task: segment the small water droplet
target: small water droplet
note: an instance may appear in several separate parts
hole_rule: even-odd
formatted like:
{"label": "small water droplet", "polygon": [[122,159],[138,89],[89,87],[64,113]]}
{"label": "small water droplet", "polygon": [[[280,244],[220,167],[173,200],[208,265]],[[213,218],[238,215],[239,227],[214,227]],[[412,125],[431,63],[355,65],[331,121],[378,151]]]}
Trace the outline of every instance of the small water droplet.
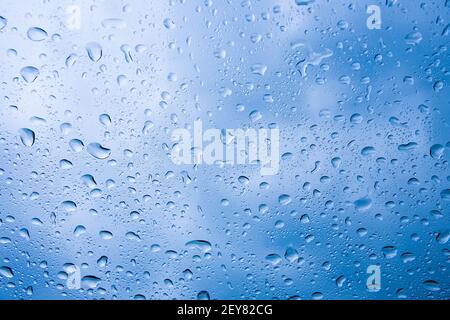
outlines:
{"label": "small water droplet", "polygon": [[166,29],[174,29],[176,26],[173,20],[169,18],[167,18],[163,20],[163,25],[164,25]]}
{"label": "small water droplet", "polygon": [[2,16],[0,16],[0,31],[4,29],[6,27],[7,23],[7,19]]}

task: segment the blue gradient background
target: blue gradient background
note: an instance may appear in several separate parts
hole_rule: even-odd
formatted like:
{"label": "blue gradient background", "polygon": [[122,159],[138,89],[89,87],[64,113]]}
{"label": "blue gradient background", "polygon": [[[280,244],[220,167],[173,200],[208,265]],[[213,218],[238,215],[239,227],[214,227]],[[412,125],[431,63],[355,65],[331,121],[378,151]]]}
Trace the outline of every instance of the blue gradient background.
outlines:
{"label": "blue gradient background", "polygon": [[[0,1],[0,15],[8,21],[0,33],[0,239],[0,266],[12,269],[12,276],[0,271],[0,299],[196,299],[201,291],[207,291],[211,299],[450,299],[450,282],[448,233],[450,228],[449,111],[449,1],[390,0],[386,1],[315,1],[309,5],[296,5],[294,0],[266,1],[118,1]],[[177,166],[170,161],[171,130],[192,125],[195,119],[203,119],[204,128],[279,127],[281,159],[279,175],[262,177],[257,165],[223,166]],[[86,150],[76,153],[68,146],[71,139],[81,139],[86,146],[95,141],[112,150],[109,159],[94,159]],[[82,277],[96,276],[98,281],[83,281],[81,290],[67,289],[64,264],[80,265]],[[368,265],[381,266],[381,291],[369,292],[366,287]],[[366,7],[372,3],[381,7],[382,29],[368,30]],[[68,29],[66,7],[76,4],[81,8],[81,29]],[[306,58],[329,50],[333,53],[318,64],[308,66],[306,76],[299,73],[298,64]],[[90,61],[85,48],[88,42],[100,43],[103,55],[98,62]],[[41,70],[37,80],[28,84],[20,75],[20,69],[29,65]],[[20,143],[19,128],[30,128],[37,136],[31,148]],[[46,40],[35,42],[26,37],[29,27],[40,27],[48,32]],[[203,250],[185,245],[192,240],[207,240],[211,246]],[[85,185],[80,177],[91,173],[97,184],[93,189]],[[442,157],[431,157],[430,148],[439,143],[444,149]],[[255,63],[267,66],[265,75],[251,73]],[[77,210],[67,212],[62,204],[65,200],[76,202]],[[106,113],[112,118],[109,127],[99,123],[99,115]],[[132,60],[126,61],[121,45],[130,45]],[[407,35],[420,32],[422,40],[412,45]],[[371,199],[369,208],[358,208],[358,199]],[[109,241],[98,235],[102,229],[114,233]],[[64,63],[70,54],[78,56],[73,67]],[[255,122],[248,115],[257,109],[263,117]],[[285,259],[286,250],[296,250],[298,257]],[[278,199],[285,193],[292,201],[284,206]],[[65,158],[74,166],[64,170],[59,163]],[[171,19],[176,26],[170,30],[164,26],[164,19]],[[417,147],[401,151],[400,145],[415,142]],[[366,156],[360,151],[370,145],[376,151]],[[86,232],[76,237],[73,231],[81,224]],[[101,256],[109,258],[106,266],[96,263]],[[128,80],[119,86],[117,77],[124,74]],[[332,158],[341,158],[340,167],[332,166]],[[224,49],[225,57],[217,59],[217,49]],[[247,176],[249,184],[239,183],[239,176]],[[281,257],[275,261],[265,258],[273,253]],[[169,73],[176,73],[176,81],[170,81]],[[139,239],[127,237],[129,232],[139,235]],[[137,220],[129,213],[138,211]],[[146,121],[153,123],[143,131]],[[104,20],[116,18],[116,24]]]}

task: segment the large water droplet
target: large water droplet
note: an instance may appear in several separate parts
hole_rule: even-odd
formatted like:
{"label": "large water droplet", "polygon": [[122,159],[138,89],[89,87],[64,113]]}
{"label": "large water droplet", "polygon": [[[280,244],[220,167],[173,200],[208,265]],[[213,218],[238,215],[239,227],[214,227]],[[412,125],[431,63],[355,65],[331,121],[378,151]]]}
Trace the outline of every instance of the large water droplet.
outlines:
{"label": "large water droplet", "polygon": [[100,124],[101,123],[105,126],[107,127],[111,125],[111,119],[109,115],[107,114],[101,114],[99,117]]}
{"label": "large water droplet", "polygon": [[27,32],[27,36],[30,40],[35,41],[41,41],[45,40],[47,36],[47,32],[43,29],[38,27],[30,27]]}
{"label": "large water droplet", "polygon": [[366,146],[368,147],[364,147],[361,151],[361,155],[366,156],[368,156],[375,153],[375,148],[371,146]]}
{"label": "large water droplet", "polygon": [[185,244],[188,248],[193,249],[197,249],[203,251],[201,252],[206,252],[210,251],[212,247],[210,242],[209,242],[205,240],[194,240],[190,241]]}
{"label": "large water droplet", "polygon": [[89,154],[98,159],[105,159],[109,157],[111,153],[111,150],[107,148],[104,147],[98,143],[91,143],[87,146],[87,150]]}
{"label": "large water droplet", "polygon": [[109,240],[112,239],[113,235],[112,232],[105,230],[103,230],[99,232],[100,237],[105,240]]}
{"label": "large water droplet", "polygon": [[287,205],[291,202],[291,198],[290,196],[286,194],[283,194],[279,196],[278,201],[281,205]]}
{"label": "large water droplet", "polygon": [[108,257],[104,256],[100,257],[97,261],[97,265],[100,267],[106,267],[108,262]]}
{"label": "large water droplet", "polygon": [[5,266],[1,266],[0,269],[0,275],[7,278],[11,278],[15,275],[14,274],[13,270],[9,267]]}
{"label": "large water droplet", "polygon": [[81,140],[77,139],[72,139],[69,143],[71,149],[75,152],[81,152],[83,150],[84,146],[83,142]]}
{"label": "large water droplet", "polygon": [[86,232],[86,228],[82,225],[78,225],[74,230],[74,232],[73,232],[75,237],[79,237],[80,236]]}
{"label": "large water droplet", "polygon": [[89,174],[84,174],[86,175],[81,176],[81,180],[84,184],[90,188],[95,188],[97,184],[93,176]]}
{"label": "large water droplet", "polygon": [[365,212],[369,210],[370,209],[372,205],[372,200],[366,196],[355,201],[354,204],[357,211],[361,212]]}
{"label": "large water droplet", "polygon": [[443,146],[439,144],[434,144],[430,149],[430,155],[435,159],[441,159],[444,154],[444,150],[445,150]]}
{"label": "large water droplet", "polygon": [[438,233],[436,237],[436,240],[439,242],[437,243],[443,244],[447,243],[450,238],[450,229],[448,229]]}
{"label": "large water droplet", "polygon": [[69,201],[65,201],[61,204],[63,208],[66,212],[72,212],[76,210],[77,208],[77,206],[75,202],[71,201],[67,200]]}
{"label": "large water droplet", "polygon": [[82,286],[88,288],[88,289],[92,289],[96,288],[101,279],[95,276],[89,275],[88,276],[84,276],[81,280],[81,282]]}
{"label": "large water droplet", "polygon": [[441,290],[438,282],[434,280],[427,280],[423,282],[423,286],[426,290],[433,291],[439,291]]}
{"label": "large water droplet", "polygon": [[416,148],[417,148],[418,144],[415,142],[409,142],[405,144],[401,144],[398,146],[398,150],[401,151],[407,151],[412,150]]}
{"label": "large water droplet", "polygon": [[21,128],[19,131],[21,141],[23,144],[24,145],[30,147],[34,144],[35,140],[35,133],[31,129],[25,128]]}
{"label": "large water droplet", "polygon": [[282,261],[282,259],[280,255],[276,254],[270,254],[266,256],[265,259],[271,263],[273,265],[277,265],[281,263]]}
{"label": "large water droplet", "polygon": [[102,55],[102,48],[100,44],[96,42],[89,42],[86,46],[86,50],[90,59],[95,62],[99,61],[101,59]]}
{"label": "large water droplet", "polygon": [[210,300],[210,296],[208,292],[206,291],[200,291],[197,296],[197,300]]}
{"label": "large water droplet", "polygon": [[392,246],[386,246],[382,248],[382,252],[385,257],[385,258],[389,259],[393,258],[397,255],[397,251],[396,247]]}
{"label": "large water droplet", "polygon": [[20,70],[20,73],[22,77],[27,83],[31,83],[35,81],[35,80],[39,75],[39,69],[33,66],[26,66]]}

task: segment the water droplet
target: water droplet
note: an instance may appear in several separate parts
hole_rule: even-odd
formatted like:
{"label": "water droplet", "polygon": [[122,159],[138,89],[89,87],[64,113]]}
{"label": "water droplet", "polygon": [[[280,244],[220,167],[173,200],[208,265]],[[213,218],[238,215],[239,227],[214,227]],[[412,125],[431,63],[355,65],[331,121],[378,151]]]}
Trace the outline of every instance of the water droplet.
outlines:
{"label": "water droplet", "polygon": [[31,129],[25,128],[21,128],[19,131],[19,133],[22,144],[28,147],[34,146],[33,145],[35,141],[35,133]]}
{"label": "water droplet", "polygon": [[76,210],[77,208],[77,206],[75,202],[71,201],[65,201],[61,204],[63,208],[66,212],[72,212]]}
{"label": "water droplet", "polygon": [[0,16],[0,31],[4,29],[6,27],[7,23],[7,19],[2,16]]}
{"label": "water droplet", "polygon": [[256,122],[258,121],[262,118],[262,114],[257,110],[252,111],[249,115],[249,117],[252,122]]}
{"label": "water droplet", "polygon": [[90,188],[94,188],[98,185],[97,184],[93,176],[89,174],[84,174],[86,175],[81,176],[81,180],[84,184]]}
{"label": "water droplet", "polygon": [[430,149],[430,155],[435,159],[441,159],[444,154],[445,149],[444,148],[442,145],[438,144],[434,144]]}
{"label": "water droplet", "polygon": [[131,232],[127,232],[125,236],[128,240],[140,241],[141,239],[136,233],[129,231]]}
{"label": "water droplet", "polygon": [[238,180],[241,184],[247,185],[249,183],[249,179],[245,176],[240,176],[239,175]]}
{"label": "water droplet", "polygon": [[364,197],[359,199],[354,202],[354,205],[357,211],[361,212],[365,212],[369,210],[370,209],[372,205],[372,201],[371,199],[367,197]]}
{"label": "water droplet", "polygon": [[100,60],[102,56],[102,48],[100,44],[96,42],[89,42],[86,46],[86,50],[90,59],[94,62],[96,62]]}
{"label": "water droplet", "polygon": [[376,150],[375,149],[375,148],[371,146],[366,146],[368,147],[364,147],[361,151],[361,155],[366,156],[368,156],[374,154]]}
{"label": "water droplet", "polygon": [[281,263],[282,261],[282,259],[280,255],[276,254],[270,254],[266,256],[265,259],[271,263],[273,265],[277,265]]}
{"label": "water droplet", "polygon": [[9,267],[5,266],[1,266],[0,269],[0,275],[7,278],[11,278],[15,275],[14,274],[13,270]]}
{"label": "water droplet", "polygon": [[224,59],[226,56],[226,51],[224,49],[220,48],[219,48],[214,51],[214,56],[219,59]]}
{"label": "water droplet", "polygon": [[77,153],[82,151],[84,147],[84,145],[82,141],[78,139],[72,139],[69,143],[69,145],[72,150],[72,151],[77,152]]}
{"label": "water droplet", "polygon": [[297,262],[300,257],[299,256],[298,251],[293,248],[290,247],[286,249],[285,255],[285,259],[286,259],[291,263]]}
{"label": "water droplet", "polygon": [[67,68],[68,66],[68,68],[73,66],[76,62],[78,57],[77,55],[73,53],[74,54],[70,54],[66,59],[65,64]]}
{"label": "water droplet", "polygon": [[67,170],[72,168],[73,166],[72,162],[70,162],[70,161],[66,159],[63,159],[59,161],[60,168]]}
{"label": "water droplet", "polygon": [[414,254],[409,252],[406,252],[402,254],[401,257],[403,263],[407,263],[411,262],[415,260],[415,256]]}
{"label": "water droplet", "polygon": [[105,159],[109,157],[111,153],[111,150],[107,148],[104,147],[98,143],[91,143],[87,146],[87,150],[89,154],[98,159]]}
{"label": "water droplet", "polygon": [[173,72],[170,72],[167,77],[167,79],[171,82],[176,82],[177,80],[177,74]]}
{"label": "water droplet", "polygon": [[427,280],[423,282],[423,287],[427,290],[437,292],[435,291],[440,291],[441,289],[438,282],[434,280]]}
{"label": "water droplet", "polygon": [[437,233],[436,240],[439,242],[437,243],[443,244],[447,243],[450,238],[450,229]]}
{"label": "water droplet", "polygon": [[35,41],[42,41],[46,39],[47,37],[47,33],[44,29],[37,27],[30,27],[27,32],[27,36],[30,40]]}
{"label": "water droplet", "polygon": [[331,163],[334,168],[339,168],[342,161],[341,158],[337,157],[333,157],[335,158],[332,158]]}
{"label": "water droplet", "polygon": [[390,259],[394,258],[397,254],[397,250],[396,247],[392,246],[386,246],[382,248],[382,252],[385,257],[385,258]]}
{"label": "water droplet", "polygon": [[267,70],[267,66],[263,64],[258,63],[251,66],[251,73],[259,75],[264,76]]}
{"label": "water droplet", "polygon": [[344,283],[346,280],[345,276],[342,275],[340,276],[336,279],[336,284],[339,288],[343,287]]}
{"label": "water droplet", "polygon": [[433,85],[433,90],[436,92],[440,92],[444,87],[444,82],[440,80],[436,81]]}
{"label": "water droplet", "polygon": [[405,36],[405,42],[410,45],[417,45],[421,42],[423,38],[421,33],[419,32],[411,32]]}
{"label": "water droplet", "polygon": [[166,29],[174,29],[176,26],[173,20],[169,18],[167,18],[163,20],[163,25],[164,25]]}
{"label": "water droplet", "polygon": [[440,195],[442,199],[446,201],[450,201],[450,189],[445,189],[441,191]]}
{"label": "water droplet", "polygon": [[197,300],[210,300],[210,296],[208,292],[209,291],[200,291],[197,296]]}
{"label": "water droplet", "polygon": [[111,125],[111,119],[109,115],[107,114],[101,114],[99,117],[99,119],[100,123],[107,127]]}
{"label": "water droplet", "polygon": [[416,148],[417,148],[418,144],[414,142],[410,142],[405,144],[401,144],[398,146],[398,150],[401,151],[407,151],[412,150]]}
{"label": "water droplet", "polygon": [[107,266],[108,262],[108,257],[104,256],[100,257],[97,261],[97,265],[102,268]]}
{"label": "water droplet", "polygon": [[356,114],[353,114],[350,118],[351,123],[356,124],[362,123],[363,119],[363,117],[358,113],[354,113]]}
{"label": "water droplet", "polygon": [[309,5],[315,2],[315,0],[295,0],[295,3],[300,6],[304,6]]}
{"label": "water droplet", "polygon": [[105,240],[109,240],[112,239],[113,235],[112,232],[105,230],[103,230],[99,232],[100,237]]}
{"label": "water droplet", "polygon": [[95,289],[100,281],[101,281],[101,279],[95,276],[89,275],[88,276],[84,276],[81,280],[81,283],[83,287],[90,289]]}
{"label": "water droplet", "polygon": [[185,245],[190,249],[196,249],[206,253],[207,252],[209,252],[212,248],[211,243],[205,240],[194,240],[187,242]]}
{"label": "water droplet", "polygon": [[73,232],[75,236],[75,237],[79,237],[80,236],[86,232],[86,228],[82,225],[78,225],[74,230],[74,232]]}
{"label": "water droplet", "polygon": [[22,68],[20,72],[20,73],[22,77],[27,83],[31,83],[34,82],[39,75],[39,69],[33,66],[27,66],[23,68]]}
{"label": "water droplet", "polygon": [[278,201],[281,205],[288,205],[292,200],[290,196],[286,194],[283,194],[279,196]]}

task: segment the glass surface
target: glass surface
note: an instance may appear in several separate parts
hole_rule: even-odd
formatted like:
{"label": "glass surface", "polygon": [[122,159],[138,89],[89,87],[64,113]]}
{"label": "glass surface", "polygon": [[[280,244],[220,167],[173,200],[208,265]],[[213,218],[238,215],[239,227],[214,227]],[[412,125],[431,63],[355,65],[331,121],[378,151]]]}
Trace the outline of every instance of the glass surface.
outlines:
{"label": "glass surface", "polygon": [[[64,1],[0,0],[0,299],[449,299],[450,178],[449,1],[389,0],[259,0],[151,0],[82,0]],[[237,161],[227,150],[237,145],[238,129],[258,135],[253,144],[250,136],[239,154],[247,162]],[[209,146],[223,145],[225,154],[209,154],[207,133],[216,138]],[[176,133],[192,133],[192,144],[184,145]]]}

